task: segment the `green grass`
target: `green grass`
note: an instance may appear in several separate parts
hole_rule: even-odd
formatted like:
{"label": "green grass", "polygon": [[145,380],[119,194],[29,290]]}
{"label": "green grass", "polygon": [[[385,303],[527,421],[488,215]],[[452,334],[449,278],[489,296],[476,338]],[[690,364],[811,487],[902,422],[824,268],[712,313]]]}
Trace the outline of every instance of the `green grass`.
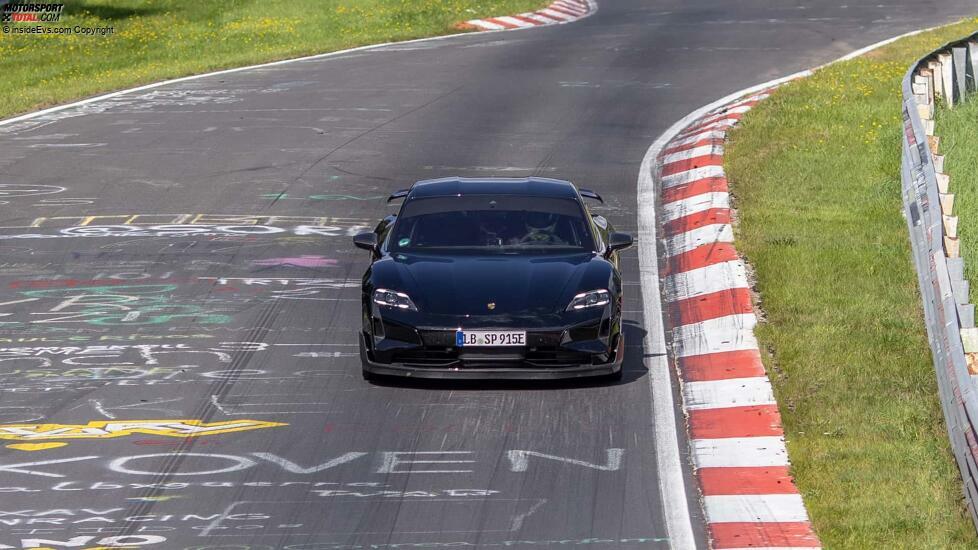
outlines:
{"label": "green grass", "polygon": [[550,3],[543,0],[67,0],[61,22],[51,26],[115,27],[110,36],[0,35],[0,118],[108,91],[160,80],[220,69],[354,47],[362,45],[459,32],[453,24],[473,18],[516,13],[536,9]]}
{"label": "green grass", "polygon": [[[766,321],[756,329],[781,408],[794,473],[819,534],[827,548],[976,548],[978,539],[964,506],[960,478],[951,454],[941,411],[902,208],[900,176],[901,78],[912,61],[947,41],[974,32],[978,20],[970,20],[895,43],[857,59],[818,71],[814,76],[785,86],[747,115],[727,147],[726,166],[738,212],[737,246],[754,268]],[[975,182],[976,155],[973,147],[966,168]],[[957,190],[966,185],[963,178],[951,182]],[[978,108],[969,106],[973,124]]]}
{"label": "green grass", "polygon": [[945,155],[945,171],[950,177],[950,191],[955,194],[954,212],[959,218],[958,232],[961,249],[960,253],[965,261],[966,278],[976,286],[971,291],[971,302],[975,302],[978,295],[978,226],[978,96],[972,95],[962,104],[952,109],[939,107],[935,117],[935,135],[940,136],[939,152]]}

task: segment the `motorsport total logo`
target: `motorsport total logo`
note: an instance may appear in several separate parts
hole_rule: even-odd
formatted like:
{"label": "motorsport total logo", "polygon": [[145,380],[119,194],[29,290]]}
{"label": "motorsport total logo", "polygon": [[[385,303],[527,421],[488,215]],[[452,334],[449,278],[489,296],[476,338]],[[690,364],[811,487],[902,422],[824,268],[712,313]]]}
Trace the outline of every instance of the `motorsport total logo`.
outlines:
{"label": "motorsport total logo", "polygon": [[3,5],[0,9],[0,23],[24,22],[33,23],[45,22],[48,23],[60,22],[64,7],[64,3],[9,3]]}
{"label": "motorsport total logo", "polygon": [[115,26],[87,26],[79,25],[69,26],[51,25],[62,22],[65,3],[47,3],[0,0],[0,30],[3,34],[42,35],[58,35],[107,36],[115,33]]}

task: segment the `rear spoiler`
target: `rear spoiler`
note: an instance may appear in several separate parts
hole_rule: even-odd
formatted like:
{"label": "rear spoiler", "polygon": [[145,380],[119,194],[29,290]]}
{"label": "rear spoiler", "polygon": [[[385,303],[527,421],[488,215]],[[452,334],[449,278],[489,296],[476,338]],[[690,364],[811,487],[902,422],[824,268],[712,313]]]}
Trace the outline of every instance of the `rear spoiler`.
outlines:
{"label": "rear spoiler", "polygon": [[584,198],[592,199],[604,203],[602,197],[595,192],[591,190],[587,189],[579,189],[579,194]]}
{"label": "rear spoiler", "polygon": [[411,189],[404,189],[393,192],[387,199],[387,203],[406,197],[409,193]]}

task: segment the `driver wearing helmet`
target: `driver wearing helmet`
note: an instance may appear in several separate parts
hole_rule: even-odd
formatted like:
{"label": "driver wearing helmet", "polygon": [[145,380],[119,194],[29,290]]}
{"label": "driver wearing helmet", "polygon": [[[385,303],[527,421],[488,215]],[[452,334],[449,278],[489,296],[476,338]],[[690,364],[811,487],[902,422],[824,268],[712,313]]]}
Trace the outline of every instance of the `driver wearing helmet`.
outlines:
{"label": "driver wearing helmet", "polygon": [[520,244],[566,245],[567,243],[556,234],[556,227],[561,217],[557,214],[542,212],[527,212],[524,218],[524,223],[526,232],[520,240]]}
{"label": "driver wearing helmet", "polygon": [[511,234],[507,220],[506,212],[493,212],[483,212],[479,220],[480,231],[487,246],[505,246],[510,239],[507,238],[507,233]]}

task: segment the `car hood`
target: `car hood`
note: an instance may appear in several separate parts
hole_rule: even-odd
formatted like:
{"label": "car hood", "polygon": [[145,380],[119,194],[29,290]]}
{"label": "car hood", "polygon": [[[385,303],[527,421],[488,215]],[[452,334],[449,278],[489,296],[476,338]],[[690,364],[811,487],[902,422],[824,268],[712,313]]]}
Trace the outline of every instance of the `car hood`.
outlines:
{"label": "car hood", "polygon": [[373,276],[375,288],[390,288],[408,293],[422,313],[434,315],[476,316],[491,315],[541,315],[563,311],[576,293],[597,288],[608,288],[610,263],[592,253],[579,253],[570,255],[523,256],[507,255],[485,256],[447,256],[423,254],[397,254],[374,263]]}

